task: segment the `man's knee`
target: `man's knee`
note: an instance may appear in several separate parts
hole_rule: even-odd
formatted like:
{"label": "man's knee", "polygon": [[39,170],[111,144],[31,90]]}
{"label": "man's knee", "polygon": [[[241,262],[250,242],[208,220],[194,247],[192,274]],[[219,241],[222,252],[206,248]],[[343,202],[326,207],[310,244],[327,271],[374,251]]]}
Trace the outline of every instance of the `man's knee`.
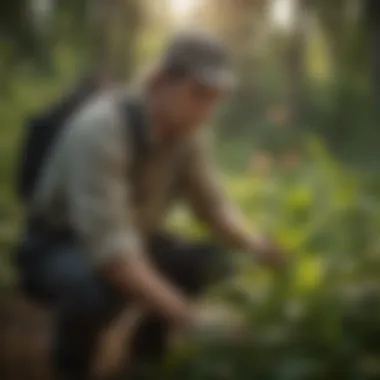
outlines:
{"label": "man's knee", "polygon": [[216,244],[208,243],[204,243],[197,246],[193,249],[198,251],[196,257],[198,257],[198,262],[196,262],[196,266],[198,266],[198,271],[203,272],[204,280],[206,284],[212,284],[225,279],[231,275],[232,271],[232,267],[229,253]]}
{"label": "man's knee", "polygon": [[183,270],[183,280],[185,281],[185,285],[191,293],[196,295],[200,293],[208,287],[228,278],[232,273],[232,267],[230,258],[227,252],[217,245],[212,243],[204,242],[189,244],[189,250]]}

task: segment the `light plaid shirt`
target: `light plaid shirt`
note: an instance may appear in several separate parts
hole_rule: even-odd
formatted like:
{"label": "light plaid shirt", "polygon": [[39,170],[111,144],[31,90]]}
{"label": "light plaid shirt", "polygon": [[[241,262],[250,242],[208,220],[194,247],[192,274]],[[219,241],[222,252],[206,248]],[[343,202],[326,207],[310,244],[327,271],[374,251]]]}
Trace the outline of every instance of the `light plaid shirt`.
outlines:
{"label": "light plaid shirt", "polygon": [[[50,157],[46,164],[32,204],[38,214],[44,216],[50,223],[60,225],[69,225],[74,228],[86,248],[88,255],[96,266],[113,256],[135,254],[144,250],[145,237],[159,228],[174,197],[173,188],[187,200],[200,218],[215,226],[219,223],[220,210],[234,210],[225,196],[214,169],[207,145],[202,135],[189,136],[174,147],[169,147],[155,138],[151,130],[147,154],[136,178],[132,180],[128,175],[128,169],[132,164],[134,158],[132,146],[133,140],[128,137],[125,118],[121,114],[117,101],[119,94],[117,90],[93,97],[74,114],[53,149]],[[241,240],[239,235],[240,231],[231,229],[231,240]]]}

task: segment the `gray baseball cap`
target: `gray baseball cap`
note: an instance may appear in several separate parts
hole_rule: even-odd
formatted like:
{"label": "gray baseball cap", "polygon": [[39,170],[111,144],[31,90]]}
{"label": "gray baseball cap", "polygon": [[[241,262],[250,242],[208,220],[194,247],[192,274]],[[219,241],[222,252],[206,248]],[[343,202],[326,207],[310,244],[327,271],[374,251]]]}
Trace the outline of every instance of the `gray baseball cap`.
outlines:
{"label": "gray baseball cap", "polygon": [[230,89],[235,84],[235,77],[232,68],[232,63],[229,53],[224,45],[219,40],[209,33],[202,31],[186,31],[175,35],[169,42],[164,50],[161,60],[161,67],[180,73],[192,76],[204,85],[224,89]]}

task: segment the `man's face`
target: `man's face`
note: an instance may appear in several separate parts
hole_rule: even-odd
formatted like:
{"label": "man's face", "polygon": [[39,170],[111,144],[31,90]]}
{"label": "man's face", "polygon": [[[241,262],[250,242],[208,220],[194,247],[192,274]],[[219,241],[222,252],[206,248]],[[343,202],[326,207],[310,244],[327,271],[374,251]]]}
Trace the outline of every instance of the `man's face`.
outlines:
{"label": "man's face", "polygon": [[168,81],[163,84],[161,95],[162,106],[165,114],[165,118],[173,134],[180,136],[187,134],[198,127],[210,117],[216,106],[224,96],[224,91],[217,88],[204,85],[189,76],[175,81]]}

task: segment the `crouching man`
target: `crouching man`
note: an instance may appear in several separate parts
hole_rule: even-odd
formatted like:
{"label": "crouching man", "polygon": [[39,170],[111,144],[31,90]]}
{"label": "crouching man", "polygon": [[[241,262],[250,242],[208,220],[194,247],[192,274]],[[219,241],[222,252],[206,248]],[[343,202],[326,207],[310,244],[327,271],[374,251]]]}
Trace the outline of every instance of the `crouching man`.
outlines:
{"label": "crouching man", "polygon": [[[168,45],[154,68],[139,89],[109,91],[97,94],[82,104],[68,120],[52,148],[28,208],[30,219],[21,250],[28,257],[25,276],[50,294],[54,313],[54,337],[52,355],[56,379],[64,380],[88,379],[90,365],[99,332],[129,303],[138,304],[145,316],[139,323],[132,339],[131,378],[138,378],[145,371],[145,378],[154,379],[148,369],[166,353],[168,333],[172,327],[188,327],[195,323],[194,301],[210,283],[217,281],[228,272],[224,254],[218,247],[221,243],[234,249],[244,250],[260,263],[275,267],[283,263],[283,255],[276,245],[260,234],[248,232],[238,211],[226,198],[213,166],[202,123],[208,119],[216,105],[227,95],[231,85],[231,69],[228,55],[221,44],[212,37],[202,33],[190,32],[176,36]],[[200,241],[188,242],[163,232],[163,223],[166,212],[178,196],[188,202],[198,218],[207,224],[215,235],[218,244]]]}

